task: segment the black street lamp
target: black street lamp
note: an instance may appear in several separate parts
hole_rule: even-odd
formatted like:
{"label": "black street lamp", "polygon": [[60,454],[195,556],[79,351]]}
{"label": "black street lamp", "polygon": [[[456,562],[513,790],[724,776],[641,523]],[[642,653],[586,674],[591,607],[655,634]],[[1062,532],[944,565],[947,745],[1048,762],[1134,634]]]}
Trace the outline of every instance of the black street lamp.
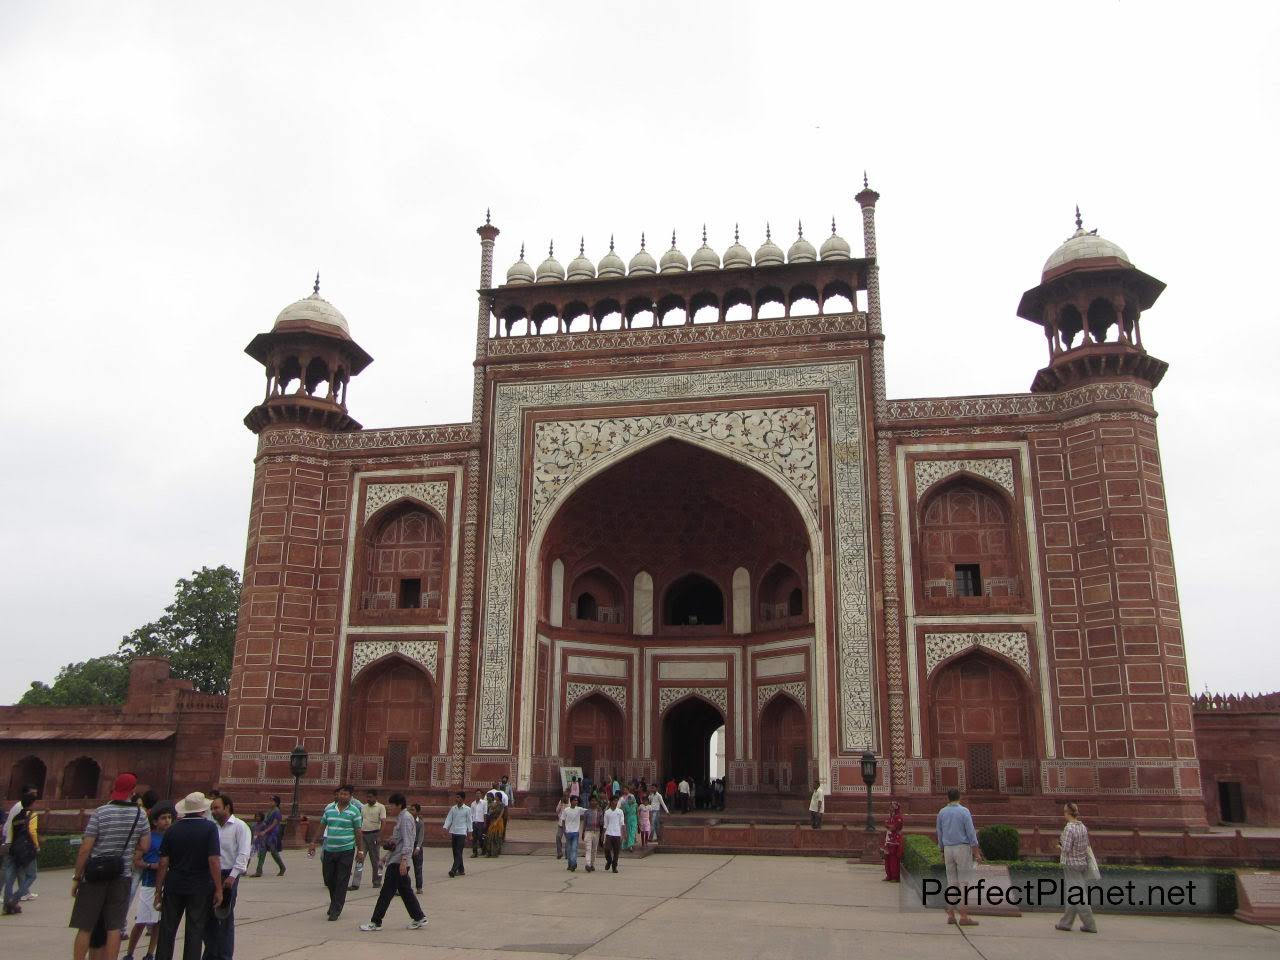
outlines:
{"label": "black street lamp", "polygon": [[299,743],[292,751],[289,759],[291,772],[295,780],[290,817],[295,820],[299,817],[299,780],[307,771],[309,760],[309,755],[303,746]]}
{"label": "black street lamp", "polygon": [[867,818],[865,830],[869,833],[875,832],[876,828],[873,817],[872,808],[872,787],[876,781],[877,761],[876,756],[869,749],[862,754],[861,761],[861,769],[862,777],[866,786],[867,796]]}

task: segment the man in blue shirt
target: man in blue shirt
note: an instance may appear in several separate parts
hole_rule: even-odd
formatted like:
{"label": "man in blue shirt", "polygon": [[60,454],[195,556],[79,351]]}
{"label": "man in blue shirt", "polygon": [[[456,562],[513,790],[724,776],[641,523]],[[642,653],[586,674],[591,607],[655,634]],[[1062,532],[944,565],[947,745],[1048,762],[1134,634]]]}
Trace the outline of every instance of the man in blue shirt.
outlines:
{"label": "man in blue shirt", "polygon": [[[936,822],[937,842],[944,858],[949,888],[955,886],[962,887],[971,882],[974,862],[981,860],[981,853],[970,810],[959,803],[961,795],[959,789],[951,788],[947,792],[948,804],[938,812]],[[946,911],[948,923],[969,926],[978,925],[967,912],[967,901],[962,901],[958,913],[948,906]]]}

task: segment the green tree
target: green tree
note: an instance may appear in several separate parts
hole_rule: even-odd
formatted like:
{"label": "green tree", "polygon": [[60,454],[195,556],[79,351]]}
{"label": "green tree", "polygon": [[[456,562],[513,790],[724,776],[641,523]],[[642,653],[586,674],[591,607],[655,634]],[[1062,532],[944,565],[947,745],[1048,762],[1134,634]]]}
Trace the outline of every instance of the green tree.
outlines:
{"label": "green tree", "polygon": [[128,681],[128,666],[124,658],[114,654],[66,665],[60,669],[52,685],[35,680],[19,701],[19,705],[58,706],[86,706],[123,703],[126,697]]}
{"label": "green tree", "polygon": [[226,565],[213,568],[203,567],[188,578],[179,579],[175,586],[175,598],[160,618],[136,629],[122,639],[118,653],[125,661],[141,656],[163,656],[169,658],[174,676],[191,680],[196,690],[207,693],[224,694],[228,693],[241,589],[239,573]]}

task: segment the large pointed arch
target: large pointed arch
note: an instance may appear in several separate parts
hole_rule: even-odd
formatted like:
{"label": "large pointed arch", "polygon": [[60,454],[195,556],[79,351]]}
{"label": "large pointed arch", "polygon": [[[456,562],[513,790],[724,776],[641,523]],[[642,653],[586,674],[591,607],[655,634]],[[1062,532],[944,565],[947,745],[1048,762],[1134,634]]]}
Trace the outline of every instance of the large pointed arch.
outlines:
{"label": "large pointed arch", "polygon": [[[646,436],[600,455],[558,488],[540,513],[531,531],[524,555],[524,594],[520,665],[519,783],[528,786],[534,747],[534,723],[536,671],[529,666],[535,662],[537,639],[537,615],[543,542],[557,514],[585,484],[623,462],[667,441],[682,443],[722,456],[755,472],[782,492],[796,509],[805,528],[809,549],[817,559],[822,557],[825,546],[816,513],[800,489],[758,460],[713,437],[692,434],[669,427],[663,427]],[[814,657],[816,714],[826,715],[826,658]],[[824,767],[829,765],[830,749],[827,727],[819,726],[814,758]],[[826,625],[824,617],[814,617],[817,650],[826,650]],[[813,604],[815,610],[824,610],[822,578],[815,578]]]}

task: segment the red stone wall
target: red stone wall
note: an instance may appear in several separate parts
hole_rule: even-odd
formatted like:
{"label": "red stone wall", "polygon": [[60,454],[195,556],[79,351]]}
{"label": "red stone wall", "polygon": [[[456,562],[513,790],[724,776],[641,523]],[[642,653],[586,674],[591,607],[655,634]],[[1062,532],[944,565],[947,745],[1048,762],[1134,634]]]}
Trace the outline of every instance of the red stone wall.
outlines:
{"label": "red stone wall", "polygon": [[1197,698],[1193,721],[1203,783],[1203,796],[1206,814],[1210,823],[1224,823],[1226,812],[1221,808],[1219,782],[1240,783],[1246,825],[1280,827],[1280,694],[1267,697],[1238,698],[1236,703],[1224,702],[1224,698]]}

